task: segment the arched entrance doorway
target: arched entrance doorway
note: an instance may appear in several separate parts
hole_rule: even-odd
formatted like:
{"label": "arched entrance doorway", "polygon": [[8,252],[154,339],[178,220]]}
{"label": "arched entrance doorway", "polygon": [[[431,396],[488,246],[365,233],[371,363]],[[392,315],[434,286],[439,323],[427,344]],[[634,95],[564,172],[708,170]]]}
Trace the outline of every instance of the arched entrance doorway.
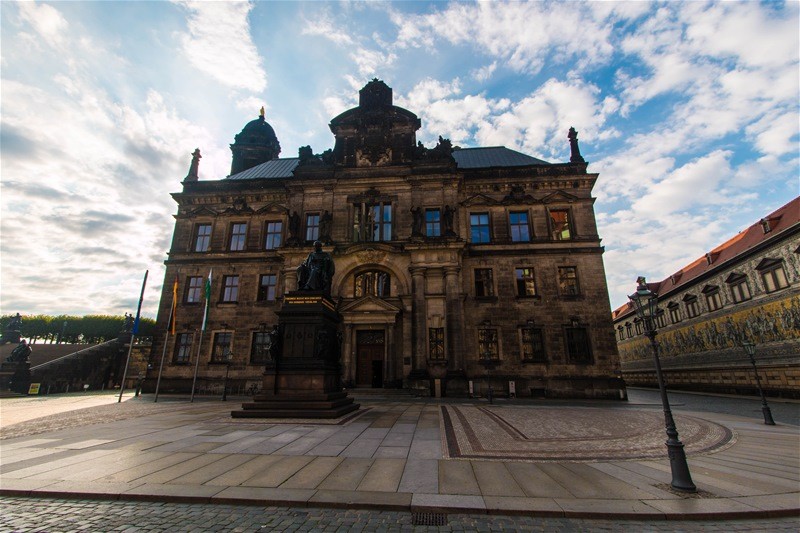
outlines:
{"label": "arched entrance doorway", "polygon": [[386,347],[385,330],[356,330],[356,387],[366,387],[379,388],[383,387]]}

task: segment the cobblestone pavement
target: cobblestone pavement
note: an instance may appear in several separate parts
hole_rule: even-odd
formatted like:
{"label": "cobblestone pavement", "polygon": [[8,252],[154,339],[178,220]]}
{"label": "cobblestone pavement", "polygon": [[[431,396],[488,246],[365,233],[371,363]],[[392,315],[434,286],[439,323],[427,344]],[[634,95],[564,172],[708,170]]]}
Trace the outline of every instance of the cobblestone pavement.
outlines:
{"label": "cobblestone pavement", "polygon": [[798,531],[798,518],[716,521],[641,521],[599,520],[467,514],[446,514],[443,526],[415,526],[412,513],[380,511],[192,504],[13,498],[4,498],[0,503],[0,530],[11,532],[136,532],[159,531],[182,532],[218,531],[235,532],[296,531],[332,532],[351,531],[466,531],[489,532],[499,531],[556,532],[596,531],[631,532],[666,532],[689,531],[723,532],[740,531]]}

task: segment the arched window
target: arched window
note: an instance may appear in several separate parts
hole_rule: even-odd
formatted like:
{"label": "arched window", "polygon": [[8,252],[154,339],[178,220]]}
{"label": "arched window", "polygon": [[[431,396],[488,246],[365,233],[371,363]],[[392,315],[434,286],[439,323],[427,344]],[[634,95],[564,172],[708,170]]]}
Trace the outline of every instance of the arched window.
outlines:
{"label": "arched window", "polygon": [[355,282],[354,293],[355,297],[362,297],[368,295],[372,295],[380,297],[388,297],[390,294],[390,277],[388,273],[380,271],[367,271],[356,275]]}

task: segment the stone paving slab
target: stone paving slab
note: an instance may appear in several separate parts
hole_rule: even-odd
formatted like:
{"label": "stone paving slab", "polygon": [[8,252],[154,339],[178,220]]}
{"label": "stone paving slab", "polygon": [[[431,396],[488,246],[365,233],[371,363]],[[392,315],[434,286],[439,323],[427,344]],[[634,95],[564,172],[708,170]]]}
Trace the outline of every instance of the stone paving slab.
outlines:
{"label": "stone paving slab", "polygon": [[[768,428],[749,418],[686,412],[681,419],[705,420],[734,433],[730,445],[688,456],[693,477],[701,492],[692,496],[669,489],[670,469],[666,455],[649,459],[569,461],[546,458],[544,462],[502,459],[447,459],[443,453],[447,441],[441,430],[441,406],[434,401],[377,403],[346,424],[274,423],[270,421],[227,422],[228,405],[210,402],[187,403],[169,402],[171,409],[147,409],[142,398],[74,412],[80,421],[91,419],[91,434],[74,424],[69,412],[61,413],[62,427],[50,418],[42,428],[37,420],[3,427],[0,443],[0,495],[26,495],[164,501],[299,505],[420,511],[536,514],[541,516],[643,519],[662,519],[800,516],[800,429],[788,425]],[[518,439],[520,451],[530,444],[535,425],[535,420],[547,407],[498,404],[486,412],[517,437],[503,440],[506,449]],[[606,433],[614,428],[609,423],[626,405],[591,409]],[[569,408],[561,406],[558,412],[568,418]],[[630,447],[634,456],[642,450],[640,445]]]}

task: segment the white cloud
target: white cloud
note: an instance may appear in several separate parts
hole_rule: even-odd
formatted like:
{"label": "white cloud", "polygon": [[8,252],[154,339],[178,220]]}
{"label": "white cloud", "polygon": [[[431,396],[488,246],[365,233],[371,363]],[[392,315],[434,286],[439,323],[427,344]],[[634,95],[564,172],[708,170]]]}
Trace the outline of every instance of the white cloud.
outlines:
{"label": "white cloud", "polygon": [[340,46],[354,45],[353,39],[341,27],[335,27],[329,11],[325,10],[315,10],[313,20],[303,16],[303,27],[301,31],[302,35],[320,36],[325,38]]}
{"label": "white cloud", "polygon": [[385,53],[380,51],[363,48],[359,48],[348,56],[356,63],[358,70],[361,75],[368,76],[377,74],[393,64],[397,57],[394,53]]}
{"label": "white cloud", "polygon": [[497,67],[497,62],[495,61],[490,64],[476,69],[473,69],[470,73],[473,78],[477,81],[481,82],[489,80]]}
{"label": "white cloud", "polygon": [[60,46],[64,40],[64,34],[68,28],[68,24],[66,20],[58,10],[51,6],[46,4],[25,1],[16,3],[19,10],[20,18],[29,24],[37,33],[42,38],[50,45],[54,47]]}
{"label": "white cloud", "polygon": [[248,2],[199,2],[183,1],[178,3],[189,11],[188,33],[182,35],[181,40],[184,54],[195,67],[220,83],[230,87],[259,92],[266,88],[267,78],[258,51],[251,38],[248,20],[248,15],[253,6]]}

